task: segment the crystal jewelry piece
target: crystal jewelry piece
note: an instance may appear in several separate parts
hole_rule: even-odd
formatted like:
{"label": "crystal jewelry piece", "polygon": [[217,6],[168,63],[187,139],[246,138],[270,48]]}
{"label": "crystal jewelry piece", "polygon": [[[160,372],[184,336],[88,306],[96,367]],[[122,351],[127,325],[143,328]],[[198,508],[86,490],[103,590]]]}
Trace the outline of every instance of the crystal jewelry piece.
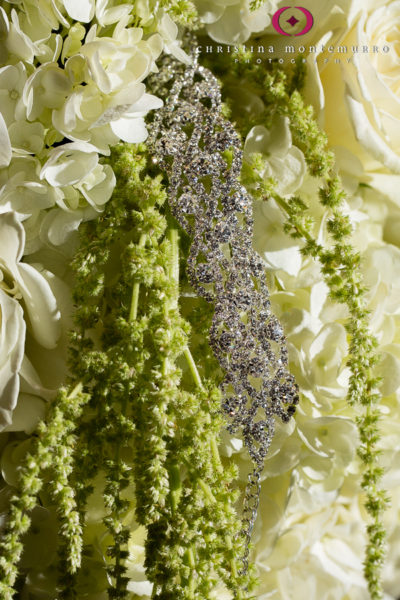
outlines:
{"label": "crystal jewelry piece", "polygon": [[274,434],[276,415],[286,422],[294,412],[298,399],[298,387],[288,369],[288,357],[283,329],[278,320],[272,313],[262,260],[252,248],[253,220],[251,198],[239,180],[242,163],[241,142],[231,123],[222,117],[220,86],[209,70],[198,65],[196,52],[192,52],[193,62],[188,68],[169,58],[155,80],[154,91],[167,97],[164,107],[157,112],[153,122],[149,142],[156,159],[169,177],[169,201],[173,214],[192,239],[187,266],[189,280],[197,293],[215,306],[209,336],[210,344],[225,373],[222,388],[224,398],[222,407],[230,422],[228,430],[232,434],[240,430],[254,466],[248,478],[244,501],[242,534],[247,542],[243,558],[243,573],[248,569],[249,544],[258,509],[260,493],[260,480],[265,458]]}

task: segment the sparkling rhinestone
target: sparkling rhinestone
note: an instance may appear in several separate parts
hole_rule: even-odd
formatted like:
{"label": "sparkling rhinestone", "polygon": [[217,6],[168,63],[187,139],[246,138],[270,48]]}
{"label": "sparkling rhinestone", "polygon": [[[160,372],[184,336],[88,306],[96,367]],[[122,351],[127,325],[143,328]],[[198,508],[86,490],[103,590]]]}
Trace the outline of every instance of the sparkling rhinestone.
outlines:
{"label": "sparkling rhinestone", "polygon": [[197,266],[196,270],[196,274],[198,279],[201,283],[211,283],[213,280],[213,274],[212,269],[209,264],[202,263]]}
{"label": "sparkling rhinestone", "polygon": [[[174,214],[180,223],[193,238],[187,261],[188,277],[196,292],[215,305],[209,343],[226,374],[220,388],[225,396],[222,407],[230,422],[228,429],[232,434],[241,429],[243,438],[254,464],[245,495],[245,511],[252,516],[242,524],[248,542],[257,512],[249,507],[258,502],[260,478],[264,460],[274,433],[274,420],[277,416],[285,422],[289,420],[299,400],[297,387],[287,368],[288,357],[283,330],[278,320],[272,315],[263,262],[252,248],[253,219],[251,198],[239,181],[243,156],[239,138],[232,125],[222,117],[219,84],[210,71],[197,65],[197,58],[194,54],[192,64],[186,68],[167,57],[165,70],[169,73],[153,80],[155,85],[162,80],[161,90],[172,87],[164,107],[157,111],[149,140],[158,153],[169,178],[169,199]],[[228,165],[221,153],[229,147],[233,160]],[[255,422],[261,408],[267,419]],[[194,215],[192,219],[186,220],[186,214]]]}

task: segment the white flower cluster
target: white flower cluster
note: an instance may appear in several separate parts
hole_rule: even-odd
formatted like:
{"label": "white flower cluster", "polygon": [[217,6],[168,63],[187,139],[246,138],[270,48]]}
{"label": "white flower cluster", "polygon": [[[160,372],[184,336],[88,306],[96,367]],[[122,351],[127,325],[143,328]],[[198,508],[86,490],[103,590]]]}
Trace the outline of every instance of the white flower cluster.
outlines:
{"label": "white flower cluster", "polygon": [[[154,10],[147,0],[126,3],[115,0],[18,0],[2,3],[0,10],[0,340],[0,426],[1,472],[6,485],[0,492],[0,512],[4,511],[30,440],[8,441],[7,432],[32,432],[65,373],[70,291],[67,266],[72,235],[82,220],[96,218],[111,195],[115,182],[113,172],[101,159],[119,139],[135,143],[146,138],[144,114],[160,105],[160,100],[147,93],[144,82],[163,50],[183,61],[188,60],[177,39],[177,27],[166,13]],[[299,243],[283,233],[284,216],[276,202],[255,205],[255,245],[278,285],[272,295],[273,306],[285,326],[289,345],[291,366],[303,393],[296,417],[279,427],[266,461],[259,516],[253,536],[261,583],[259,600],[368,600],[363,573],[366,515],[360,485],[360,464],[355,453],[359,442],[354,421],[358,413],[346,403],[348,380],[346,310],[331,301],[318,264],[301,254]],[[311,62],[307,91],[328,134],[349,198],[346,209],[354,227],[353,244],[362,252],[372,329],[379,340],[381,388],[382,463],[386,470],[384,485],[393,499],[385,521],[390,549],[384,575],[386,600],[396,600],[400,592],[400,494],[398,425],[400,421],[400,204],[399,200],[400,128],[398,47],[393,44],[393,53],[359,56],[353,63]],[[311,205],[324,244],[323,226],[327,217],[316,201],[318,184],[307,175],[303,153],[293,143],[287,119],[279,116],[268,130],[261,123],[248,132],[244,155],[263,154],[261,177],[276,179],[280,196],[300,193]],[[313,0],[307,4],[315,18],[313,40],[332,40],[341,31],[341,43],[373,46],[393,43],[400,26],[400,0],[336,0],[329,19],[316,18],[327,9]],[[210,38],[220,43],[242,43],[268,26],[279,1],[269,0],[252,13],[249,0],[194,0]],[[34,533],[22,559],[31,574],[21,598],[51,598],[55,588],[54,571],[56,519],[51,512],[38,506],[33,513]],[[99,524],[103,515],[94,493],[89,508],[85,542],[96,548],[79,580],[79,595],[90,600],[104,600],[107,586],[104,565],[108,537]],[[137,528],[129,543],[129,590],[133,597],[151,598],[151,587],[144,574],[144,530]],[[244,485],[250,464],[239,440],[226,438],[223,453],[236,459]],[[236,90],[249,114],[261,104],[249,90]],[[125,517],[135,530],[133,513]],[[231,596],[223,592],[218,597],[228,600]]]}
{"label": "white flower cluster", "polygon": [[255,10],[251,10],[251,0],[194,0],[199,13],[199,19],[204,25],[208,34],[214,41],[225,44],[241,44],[247,41],[253,33],[258,33],[266,29],[271,22],[271,18],[277,8],[278,0],[266,0],[262,2],[260,7]]}
{"label": "white flower cluster", "polygon": [[[65,261],[71,251],[69,241],[81,222],[98,216],[111,196],[115,183],[115,177],[111,167],[102,162],[101,155],[108,155],[112,146],[121,140],[134,143],[144,141],[147,136],[144,118],[147,112],[162,106],[162,100],[146,92],[145,78],[157,70],[156,61],[164,49],[186,63],[188,59],[177,39],[178,27],[162,9],[151,14],[149,2],[141,2],[136,13],[131,4],[109,0],[27,0],[22,2],[5,2],[0,8],[0,323],[2,341],[0,364],[0,428],[29,429],[31,423],[16,416],[11,426],[11,416],[16,406],[19,391],[43,398],[51,395],[40,382],[37,370],[52,390],[58,386],[65,372],[65,326],[69,310],[60,320],[60,306],[71,295],[62,280],[66,272]],[[42,354],[57,345],[60,355],[57,360],[52,353]],[[59,372],[58,380],[49,371]]]}

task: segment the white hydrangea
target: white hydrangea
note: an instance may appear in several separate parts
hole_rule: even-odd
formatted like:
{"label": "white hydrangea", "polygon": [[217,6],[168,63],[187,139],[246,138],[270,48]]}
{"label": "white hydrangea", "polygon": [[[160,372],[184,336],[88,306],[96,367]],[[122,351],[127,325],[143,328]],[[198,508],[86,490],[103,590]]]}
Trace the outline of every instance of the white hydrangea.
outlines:
{"label": "white hydrangea", "polygon": [[254,11],[250,10],[250,0],[195,0],[195,4],[198,10],[201,22],[205,25],[208,35],[217,42],[228,44],[241,44],[247,41],[252,34],[261,32],[270,24],[272,16],[276,10],[278,4],[277,0],[267,0],[262,3],[261,7]]}
{"label": "white hydrangea", "polygon": [[[109,154],[110,147],[121,140],[132,143],[143,142],[147,136],[145,114],[163,105],[161,100],[146,92],[144,81],[151,72],[157,71],[156,61],[164,49],[186,63],[189,59],[178,42],[178,28],[162,9],[150,16],[145,37],[143,28],[132,26],[131,5],[110,0],[55,0],[51,3],[28,0],[22,4],[8,5],[0,10],[0,206],[5,210],[14,210],[20,212],[27,235],[27,253],[36,252],[42,244],[62,244],[82,220],[94,218],[111,196],[115,181],[111,168],[99,162],[99,154]],[[110,34],[104,35],[104,28],[114,24]],[[84,25],[96,20],[87,33]],[[61,27],[64,34],[53,33]]]}
{"label": "white hydrangea", "polygon": [[306,166],[304,156],[300,149],[292,144],[292,138],[289,126],[289,120],[287,117],[277,116],[274,120],[270,129],[268,130],[262,125],[257,125],[250,130],[246,138],[244,148],[244,157],[249,160],[254,153],[263,155],[268,158],[264,163],[264,170],[261,174],[264,179],[273,178],[276,182],[277,193],[283,196],[293,193],[302,185],[306,171]]}

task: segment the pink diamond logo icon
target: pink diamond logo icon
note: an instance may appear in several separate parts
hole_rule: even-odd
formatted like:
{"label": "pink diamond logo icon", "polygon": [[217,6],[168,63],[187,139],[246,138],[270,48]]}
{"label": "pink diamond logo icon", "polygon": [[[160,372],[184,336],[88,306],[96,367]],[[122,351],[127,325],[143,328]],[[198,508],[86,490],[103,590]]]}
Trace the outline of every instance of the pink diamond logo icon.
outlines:
{"label": "pink diamond logo icon", "polygon": [[300,21],[294,16],[291,17],[291,18],[286,21],[291,25],[294,26]]}

